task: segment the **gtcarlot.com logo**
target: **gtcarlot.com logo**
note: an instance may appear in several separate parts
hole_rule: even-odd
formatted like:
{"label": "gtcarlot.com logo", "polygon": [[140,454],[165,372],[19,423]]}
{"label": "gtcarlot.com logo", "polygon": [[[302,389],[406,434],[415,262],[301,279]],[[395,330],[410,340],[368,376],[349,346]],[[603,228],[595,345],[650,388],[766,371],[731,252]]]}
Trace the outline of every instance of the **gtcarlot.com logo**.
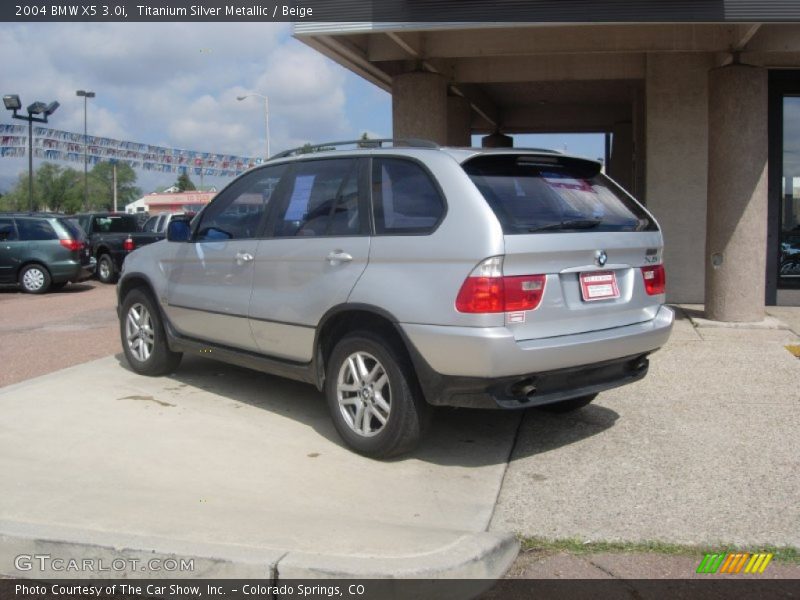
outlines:
{"label": "gtcarlot.com logo", "polygon": [[762,574],[771,561],[773,557],[773,553],[754,553],[741,552],[733,553],[706,554],[697,569],[696,573],[709,574]]}
{"label": "gtcarlot.com logo", "polygon": [[15,557],[14,565],[18,571],[29,571],[77,573],[142,571],[159,572],[194,572],[194,559],[170,558],[153,558],[146,560],[141,560],[134,558],[121,558],[107,559],[101,558],[74,558],[54,557],[49,554],[23,554]]}

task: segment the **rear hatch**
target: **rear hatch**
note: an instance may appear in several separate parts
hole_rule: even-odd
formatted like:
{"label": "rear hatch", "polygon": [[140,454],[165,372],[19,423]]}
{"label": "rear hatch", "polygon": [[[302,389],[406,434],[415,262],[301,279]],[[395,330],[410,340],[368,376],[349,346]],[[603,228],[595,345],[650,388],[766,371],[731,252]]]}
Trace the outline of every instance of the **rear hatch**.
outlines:
{"label": "rear hatch", "polygon": [[[601,172],[598,162],[557,155],[521,154],[483,154],[465,161],[463,167],[496,215],[504,231],[505,255],[502,260],[502,273],[507,286],[512,285],[545,286],[536,309],[506,312],[506,324],[518,340],[552,337],[613,328],[651,320],[664,300],[661,234],[652,216],[640,205]],[[527,283],[523,276],[542,275],[535,283]]]}

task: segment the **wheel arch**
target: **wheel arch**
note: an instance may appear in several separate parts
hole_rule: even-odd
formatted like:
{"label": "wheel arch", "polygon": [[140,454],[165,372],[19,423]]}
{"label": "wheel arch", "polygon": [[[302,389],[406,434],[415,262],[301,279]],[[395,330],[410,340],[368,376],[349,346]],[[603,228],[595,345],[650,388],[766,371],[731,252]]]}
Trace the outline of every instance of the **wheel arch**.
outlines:
{"label": "wheel arch", "polygon": [[[320,391],[324,388],[325,368],[331,353],[337,342],[350,332],[361,330],[380,334],[401,354],[400,358],[408,362],[413,368],[413,375],[416,383],[421,384],[418,367],[421,357],[398,323],[397,319],[388,311],[372,305],[356,303],[344,303],[331,308],[323,317],[316,329],[314,344],[314,368],[315,382]],[[424,386],[421,386],[423,395],[427,397]]]}

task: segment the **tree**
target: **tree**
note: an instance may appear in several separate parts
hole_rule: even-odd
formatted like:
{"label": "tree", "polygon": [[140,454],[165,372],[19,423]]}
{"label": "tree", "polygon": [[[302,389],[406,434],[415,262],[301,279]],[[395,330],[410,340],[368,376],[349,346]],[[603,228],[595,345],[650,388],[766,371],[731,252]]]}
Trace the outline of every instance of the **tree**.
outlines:
{"label": "tree", "polygon": [[56,212],[74,212],[80,209],[82,199],[81,180],[80,174],[76,170],[69,167],[65,168],[55,164],[46,162],[41,165],[35,175],[35,182],[34,186],[35,200],[42,208]]}
{"label": "tree", "polygon": [[[26,171],[19,174],[17,182],[11,190],[0,199],[0,211],[10,211],[27,210],[29,205],[28,182],[28,175]],[[34,203],[36,206],[36,198],[34,198]]]}
{"label": "tree", "polygon": [[193,191],[197,189],[195,185],[190,178],[188,174],[184,172],[180,174],[175,184],[181,192],[188,191]]}
{"label": "tree", "polygon": [[[89,173],[89,208],[98,209],[113,209],[114,179],[114,165],[110,162],[98,162]],[[141,189],[135,186],[137,178],[135,171],[127,163],[116,163],[117,178],[117,196],[119,209],[141,197]]]}

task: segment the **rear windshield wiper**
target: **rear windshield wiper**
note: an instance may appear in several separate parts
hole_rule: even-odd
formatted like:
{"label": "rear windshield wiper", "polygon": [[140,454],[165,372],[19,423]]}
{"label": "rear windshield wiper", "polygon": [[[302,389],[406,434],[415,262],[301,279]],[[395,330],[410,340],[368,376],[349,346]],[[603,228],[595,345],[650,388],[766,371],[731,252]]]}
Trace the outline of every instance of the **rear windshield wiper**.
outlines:
{"label": "rear windshield wiper", "polygon": [[529,228],[527,232],[535,232],[549,230],[574,229],[590,229],[598,226],[602,221],[602,219],[575,219],[571,220],[565,220],[536,227]]}

